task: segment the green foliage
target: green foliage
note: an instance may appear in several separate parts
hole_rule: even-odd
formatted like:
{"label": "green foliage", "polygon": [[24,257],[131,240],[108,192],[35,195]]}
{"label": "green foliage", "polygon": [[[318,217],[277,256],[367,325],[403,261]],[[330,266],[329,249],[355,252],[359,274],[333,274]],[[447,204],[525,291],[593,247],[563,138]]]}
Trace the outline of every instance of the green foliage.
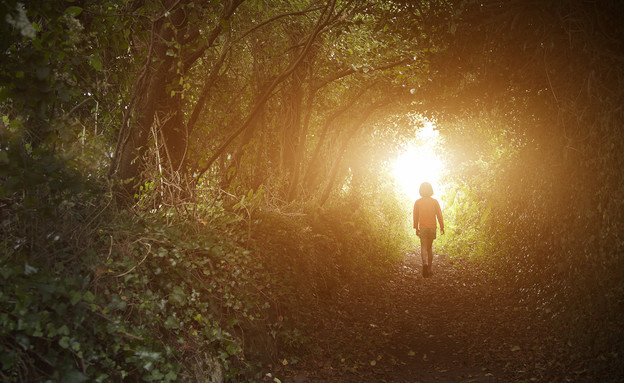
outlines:
{"label": "green foliage", "polygon": [[[217,361],[217,365],[205,374],[220,374],[233,379],[250,368],[244,358],[241,328],[253,328],[265,304],[255,288],[262,265],[254,261],[250,252],[237,245],[239,220],[215,215],[209,224],[207,220],[187,222],[150,216],[148,221],[122,213],[114,219],[108,212],[109,222],[105,226],[100,220],[100,230],[88,232],[92,245],[85,257],[68,259],[49,268],[50,256],[29,255],[28,244],[18,246],[4,240],[0,270],[2,292],[0,298],[2,329],[2,374],[8,381],[28,381],[45,378],[61,381],[106,381],[112,379],[140,379],[146,381],[177,381],[183,376],[190,376],[198,364]],[[16,223],[4,222],[5,238],[16,230]],[[65,250],[74,253],[79,250],[70,247]]]}
{"label": "green foliage", "polygon": [[[437,242],[447,255],[476,257],[492,266],[492,274],[513,283],[538,312],[560,322],[578,355],[615,378],[622,377],[622,325],[624,191],[620,47],[622,6],[617,2],[544,2],[528,8],[517,2],[503,8],[496,2],[339,2],[330,23],[319,32],[295,72],[279,77],[297,58],[327,4],[311,2],[242,1],[230,19],[222,19],[223,4],[181,1],[165,14],[158,3],[15,1],[0,2],[0,210],[0,303],[2,379],[10,381],[183,380],[216,361],[232,381],[246,375],[262,354],[274,356],[276,346],[302,343],[295,323],[281,314],[312,317],[315,305],[378,277],[405,251],[404,208],[381,173],[393,149],[414,131],[399,114],[422,112],[438,116],[451,158],[444,207],[448,233]],[[146,154],[141,191],[127,213],[114,210],[105,174],[118,146],[134,141],[123,130],[150,109],[157,118],[141,127],[146,146],[130,154]],[[198,184],[187,182],[250,115],[256,104],[259,112]],[[167,169],[168,150],[175,147],[186,162],[178,169]],[[189,26],[179,29],[171,23],[174,14],[188,16]],[[321,209],[313,204],[324,189],[330,197]],[[185,119],[202,107],[203,112],[191,127]],[[151,40],[155,30],[170,34],[166,41]],[[243,343],[246,334],[264,345]],[[126,165],[145,160],[129,154]],[[371,109],[379,113],[354,124]]]}
{"label": "green foliage", "polygon": [[[597,25],[613,25],[612,34],[622,36],[622,30],[616,20],[622,12],[621,4],[610,3],[590,4],[563,1],[541,4],[536,10],[523,7],[500,9],[493,3],[467,8],[477,18],[458,24],[462,32],[447,53],[439,56],[448,67],[447,82],[452,87],[443,104],[446,121],[458,119],[463,127],[448,130],[450,136],[466,145],[461,152],[451,210],[464,238],[448,244],[456,253],[467,253],[470,246],[493,267],[493,273],[514,285],[526,300],[532,302],[537,312],[557,322],[570,341],[572,353],[582,361],[588,361],[588,370],[614,381],[621,380],[624,327],[620,313],[624,287],[622,277],[622,172],[622,114],[612,96],[621,94],[622,84],[613,73],[615,47],[602,45],[603,36],[594,31]],[[566,14],[584,34],[576,35],[553,14]],[[544,17],[540,23],[517,23],[512,20],[530,20],[520,15],[537,12]],[[461,61],[464,70],[456,71]],[[487,36],[494,31],[496,40]],[[543,57],[539,65],[534,57]]]}
{"label": "green foliage", "polygon": [[257,214],[252,229],[251,244],[265,253],[266,268],[277,271],[274,281],[284,300],[291,302],[286,305],[290,310],[311,310],[309,302],[322,302],[342,293],[345,289],[355,289],[365,286],[371,279],[382,278],[391,266],[403,255],[405,242],[399,217],[403,215],[399,203],[387,200],[356,198],[352,195],[333,200],[322,210],[312,210],[307,213],[283,213],[279,211],[262,211]]}
{"label": "green foliage", "polygon": [[[3,33],[2,49],[4,53],[0,61],[0,96],[1,110],[13,119],[20,117],[25,128],[25,139],[34,145],[60,146],[75,139],[78,117],[88,119],[95,114],[96,122],[98,113],[90,113],[90,107],[105,100],[110,95],[110,78],[102,82],[99,76],[103,69],[103,60],[106,55],[123,49],[123,35],[117,34],[119,24],[110,18],[92,15],[115,11],[118,3],[111,1],[93,6],[88,15],[84,13],[82,8],[68,2],[59,6],[56,2],[40,1],[22,2],[8,1],[0,5]],[[106,118],[109,111],[102,107]],[[102,43],[109,43],[105,48]],[[14,22],[5,23],[9,19]]]}
{"label": "green foliage", "polygon": [[120,246],[113,250],[105,265],[106,271],[97,285],[102,289],[103,299],[109,303],[110,310],[124,316],[126,323],[132,323],[141,336],[157,339],[176,351],[176,358],[192,360],[191,355],[204,352],[217,358],[230,376],[235,376],[240,365],[230,363],[243,355],[242,343],[235,333],[241,322],[254,322],[262,305],[260,298],[251,294],[253,280],[257,277],[258,269],[252,261],[250,253],[239,247],[224,231],[228,224],[206,226],[199,222],[193,223],[169,219],[155,220],[151,214],[148,221],[140,220],[128,227],[125,235],[117,236]]}
{"label": "green foliage", "polygon": [[[621,241],[613,229],[619,225],[621,182],[606,181],[609,171],[599,165],[599,159],[579,163],[569,152],[564,158],[557,146],[542,147],[529,137],[517,139],[509,136],[506,129],[463,132],[457,136],[449,127],[449,149],[461,153],[460,162],[455,162],[447,188],[445,216],[448,234],[437,241],[446,254],[480,259],[491,266],[492,275],[511,283],[534,307],[537,313],[556,321],[574,346],[571,352],[580,359],[590,357],[594,361],[590,368],[597,374],[621,374],[616,367],[622,339],[621,320],[618,313],[622,295]],[[602,154],[621,162],[617,153],[608,149]],[[502,121],[489,120],[489,126],[501,126]]]}
{"label": "green foliage", "polygon": [[491,235],[499,228],[491,224],[492,219],[501,211],[495,211],[509,198],[507,186],[500,183],[502,177],[513,172],[520,160],[518,153],[526,143],[522,137],[516,137],[514,132],[503,128],[504,121],[496,113],[472,123],[471,130],[466,130],[460,125],[449,124],[442,130],[446,141],[447,173],[443,182],[445,186],[445,222],[448,235],[439,238],[438,242],[443,252],[455,256],[466,257],[489,258],[492,253],[497,251],[498,245]]}
{"label": "green foliage", "polygon": [[2,334],[2,376],[9,381],[31,381],[44,377],[58,381],[78,382],[91,381],[106,381],[139,374],[147,380],[176,381],[176,366],[164,357],[173,353],[158,343],[146,341],[138,336],[141,332],[125,321],[123,317],[108,309],[114,302],[102,309],[103,302],[87,289],[90,279],[88,275],[69,278],[59,273],[51,273],[44,268],[32,265],[22,258],[4,259],[1,266],[2,284],[1,308]]}

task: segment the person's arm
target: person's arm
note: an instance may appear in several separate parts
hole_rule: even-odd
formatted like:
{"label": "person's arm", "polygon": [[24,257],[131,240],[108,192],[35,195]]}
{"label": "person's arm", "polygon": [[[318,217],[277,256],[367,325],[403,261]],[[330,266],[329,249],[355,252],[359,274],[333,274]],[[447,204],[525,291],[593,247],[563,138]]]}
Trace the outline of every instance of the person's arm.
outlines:
{"label": "person's arm", "polygon": [[436,201],[436,214],[438,221],[440,225],[441,234],[443,234],[445,233],[443,216],[442,215],[441,208],[439,204],[440,203]]}
{"label": "person's arm", "polygon": [[416,201],[414,205],[413,212],[413,226],[416,231],[416,235],[419,236],[420,232],[419,231],[419,208],[418,201]]}

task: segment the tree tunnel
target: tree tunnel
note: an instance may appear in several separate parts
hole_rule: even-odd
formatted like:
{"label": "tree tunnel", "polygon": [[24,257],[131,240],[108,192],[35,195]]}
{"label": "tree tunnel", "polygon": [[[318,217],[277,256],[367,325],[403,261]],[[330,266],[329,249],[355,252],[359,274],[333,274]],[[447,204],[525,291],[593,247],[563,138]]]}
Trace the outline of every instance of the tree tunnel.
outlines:
{"label": "tree tunnel", "polygon": [[[0,306],[2,367],[12,380],[104,380],[111,374],[118,378],[175,381],[178,373],[218,361],[233,376],[251,367],[244,354],[275,357],[277,346],[305,341],[293,323],[311,317],[316,309],[381,281],[415,243],[410,212],[421,181],[431,182],[443,208],[448,232],[436,242],[436,250],[466,266],[452,276],[471,278],[477,269],[505,285],[544,318],[561,326],[561,338],[572,339],[569,351],[616,381],[622,377],[624,266],[624,152],[623,113],[624,3],[618,1],[270,0],[195,1],[191,0],[17,1],[0,2],[0,205],[1,213]],[[244,345],[245,334],[254,334],[252,345]],[[190,366],[199,354],[212,357]]]}

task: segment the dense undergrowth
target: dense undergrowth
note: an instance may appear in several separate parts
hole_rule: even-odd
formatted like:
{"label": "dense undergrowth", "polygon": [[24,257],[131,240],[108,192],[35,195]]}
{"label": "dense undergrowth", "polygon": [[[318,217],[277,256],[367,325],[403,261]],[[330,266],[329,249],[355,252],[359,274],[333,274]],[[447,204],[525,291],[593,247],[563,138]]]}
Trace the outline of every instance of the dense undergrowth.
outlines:
{"label": "dense undergrowth", "polygon": [[[621,313],[624,308],[624,208],[624,155],[621,66],[614,64],[621,58],[623,29],[618,21],[623,13],[622,3],[556,1],[535,3],[535,7],[502,7],[496,2],[489,3],[491,13],[476,23],[468,18],[458,30],[456,44],[459,52],[466,50],[484,52],[465,61],[461,54],[441,55],[439,65],[447,65],[452,76],[460,65],[472,66],[468,72],[480,73],[477,80],[468,85],[470,76],[460,77],[445,95],[443,104],[454,110],[444,123],[449,151],[454,154],[451,196],[458,238],[446,246],[458,254],[470,254],[492,269],[493,275],[509,282],[518,292],[518,298],[530,302],[537,312],[559,325],[559,334],[566,339],[579,364],[596,373],[600,381],[621,381],[624,376],[624,322]],[[600,28],[610,25],[608,32]],[[475,3],[475,10],[484,5]]]}
{"label": "dense undergrowth", "polygon": [[[395,200],[371,198],[374,191],[342,194],[322,209],[303,205],[274,207],[262,189],[237,198],[227,193],[205,193],[197,201],[170,208],[151,208],[162,197],[160,189],[148,188],[132,209],[117,209],[102,178],[82,175],[76,162],[65,160],[45,150],[31,150],[5,134],[2,200],[2,258],[0,262],[0,302],[2,379],[9,381],[48,379],[59,381],[108,381],[112,380],[195,381],[206,375],[237,382],[258,379],[261,365],[286,356],[295,361],[308,342],[300,329],[314,321],[314,312],[346,290],[354,292],[384,278],[384,274],[404,251],[404,212]],[[576,197],[556,196],[552,186],[566,171],[554,173],[543,165],[541,177],[533,177],[515,164],[528,164],[537,157],[526,147],[511,149],[489,132],[491,142],[475,154],[481,157],[465,163],[447,189],[445,213],[448,235],[438,237],[439,251],[454,257],[468,257],[490,266],[492,277],[508,281],[518,292],[518,298],[532,305],[540,315],[558,323],[572,353],[593,375],[614,378],[621,376],[621,263],[618,259],[617,210],[612,207],[599,216],[586,209],[586,226],[568,225],[579,211],[564,208]],[[587,231],[607,216],[614,226],[604,234]],[[528,215],[526,204],[532,202],[542,214]],[[587,206],[600,195],[588,194]],[[594,250],[604,256],[593,258]]]}
{"label": "dense undergrowth", "polygon": [[[208,376],[229,381],[253,380],[262,364],[307,343],[297,330],[313,317],[314,306],[323,303],[339,289],[356,287],[360,280],[377,277],[401,254],[400,241],[390,220],[368,206],[348,210],[345,205],[334,205],[314,214],[301,207],[288,213],[268,208],[261,192],[233,201],[230,195],[207,195],[202,203],[187,204],[184,209],[148,209],[140,205],[154,196],[144,195],[133,209],[116,209],[102,184],[96,184],[68,171],[68,164],[58,164],[70,174],[60,178],[54,189],[42,187],[48,167],[34,161],[30,167],[32,184],[22,186],[23,162],[14,161],[3,176],[18,183],[4,183],[2,206],[2,257],[0,261],[0,301],[2,378],[6,381],[31,381],[45,379],[68,382],[137,380],[150,381],[198,381]],[[26,159],[36,154],[13,151]]]}
{"label": "dense undergrowth", "polygon": [[[589,158],[570,148],[562,148],[555,144],[543,146],[527,137],[512,139],[505,130],[477,129],[461,143],[450,140],[449,147],[475,139],[480,142],[470,158],[466,158],[454,169],[447,188],[447,215],[450,235],[440,239],[441,252],[474,260],[488,268],[492,277],[506,282],[517,291],[517,299],[535,308],[535,313],[553,323],[570,347],[569,352],[580,366],[607,381],[618,381],[624,374],[623,365],[624,323],[620,314],[624,306],[624,264],[622,260],[622,199],[624,183],[614,176],[620,168],[605,167],[605,159]],[[622,162],[621,142],[591,142],[592,133],[581,149],[588,153],[591,147],[605,147],[601,155],[616,163]],[[613,127],[601,126],[606,132]]]}
{"label": "dense undergrowth", "polygon": [[[594,374],[616,382],[624,377],[624,226],[624,152],[622,99],[620,3],[564,1],[525,3],[471,2],[454,10],[455,3],[440,2],[441,9],[432,6],[432,33],[440,35],[440,49],[405,43],[424,24],[411,3],[346,2],[359,8],[334,15],[336,35],[310,29],[316,16],[321,24],[329,3],[310,2],[306,12],[289,2],[268,2],[276,7],[238,1],[241,16],[230,23],[227,9],[174,0],[174,13],[153,2],[0,2],[0,116],[0,379],[7,381],[192,381],[208,374],[233,381],[254,379],[259,365],[307,344],[298,329],[314,318],[315,309],[346,289],[353,291],[384,276],[385,270],[405,251],[405,209],[392,198],[379,165],[414,130],[399,117],[377,126],[366,110],[389,116],[419,111],[436,118],[450,159],[444,197],[447,232],[435,245],[449,256],[475,259],[496,278],[510,282],[521,300],[531,303],[537,313],[558,324],[572,354]],[[143,194],[126,206],[117,206],[111,192],[135,175]],[[310,67],[299,72],[281,72],[306,29],[313,55],[291,60]],[[138,174],[114,177],[119,147],[129,142],[123,130],[130,126],[140,139],[124,158],[126,167]],[[190,11],[199,29],[178,34],[171,17]],[[296,24],[276,24],[268,35],[261,19],[292,23],[294,13],[321,12]],[[186,178],[174,169],[167,149],[178,149]],[[179,55],[186,54],[202,63],[186,74]],[[186,145],[178,129],[166,123],[196,128]],[[194,52],[199,30],[207,32],[205,47]],[[207,93],[212,97],[199,120],[179,122],[202,111]],[[393,102],[400,89],[407,91],[398,113]],[[237,144],[225,151],[233,132],[244,133]],[[273,90],[262,85],[273,77],[285,82]],[[158,25],[172,38],[156,42]],[[139,116],[150,111],[155,119],[144,124]],[[296,196],[300,177],[309,189]],[[151,77],[155,93],[145,91]],[[355,47],[333,42],[357,42]]]}

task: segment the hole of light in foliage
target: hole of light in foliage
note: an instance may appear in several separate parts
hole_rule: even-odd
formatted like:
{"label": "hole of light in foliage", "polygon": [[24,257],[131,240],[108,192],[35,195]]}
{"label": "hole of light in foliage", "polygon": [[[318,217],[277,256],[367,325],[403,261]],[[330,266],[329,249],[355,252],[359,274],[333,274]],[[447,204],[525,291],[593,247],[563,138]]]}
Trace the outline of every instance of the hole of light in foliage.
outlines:
{"label": "hole of light in foliage", "polygon": [[439,133],[431,122],[426,122],[423,128],[418,132],[418,136],[414,143],[410,144],[404,152],[400,154],[392,165],[392,173],[397,185],[402,193],[412,200],[419,198],[419,188],[422,182],[430,182],[433,187],[435,196],[441,196],[443,187],[440,183],[441,176],[444,169],[444,162],[436,152],[436,148],[441,144],[441,139]]}

